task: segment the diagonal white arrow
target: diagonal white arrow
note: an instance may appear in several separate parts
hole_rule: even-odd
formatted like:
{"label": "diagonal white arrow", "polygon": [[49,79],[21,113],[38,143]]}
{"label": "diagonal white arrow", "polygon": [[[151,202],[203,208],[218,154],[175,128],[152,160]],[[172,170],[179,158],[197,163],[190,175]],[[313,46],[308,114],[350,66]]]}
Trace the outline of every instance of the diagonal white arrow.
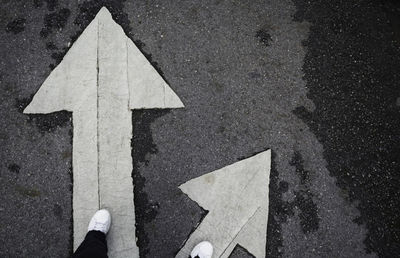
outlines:
{"label": "diagonal white arrow", "polygon": [[181,258],[187,258],[194,246],[201,241],[208,240],[214,245],[214,252],[213,257],[228,257],[238,243],[257,258],[265,257],[268,214],[268,208],[269,180],[271,161],[271,152],[269,150],[189,181],[179,187],[180,189],[201,206],[209,212],[197,228],[190,236],[184,246],[178,253],[176,257]]}
{"label": "diagonal white arrow", "polygon": [[183,104],[133,43],[124,33],[121,27],[114,22],[108,10],[103,7],[68,52],[61,63],[56,67],[42,85],[23,113],[48,113],[64,110],[73,112],[73,209],[74,231],[74,249],[76,249],[85,236],[89,219],[100,208],[108,208],[113,216],[112,226],[108,236],[109,257],[139,257],[135,234],[135,220],[133,196],[131,147],[132,127],[131,109],[166,108],[182,108]]}

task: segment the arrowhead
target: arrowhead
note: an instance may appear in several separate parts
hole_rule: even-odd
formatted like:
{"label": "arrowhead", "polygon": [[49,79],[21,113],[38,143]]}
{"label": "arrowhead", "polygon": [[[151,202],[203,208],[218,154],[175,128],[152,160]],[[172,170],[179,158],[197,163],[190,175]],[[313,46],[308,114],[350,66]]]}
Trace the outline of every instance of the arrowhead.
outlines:
{"label": "arrowhead", "polygon": [[129,104],[131,109],[156,108],[181,108],[185,106],[169,86],[135,45],[130,39],[127,43],[128,51],[128,76],[130,92],[130,100]]}
{"label": "arrowhead", "polygon": [[24,111],[24,113],[49,113],[62,110],[73,111],[76,105],[83,101],[91,94],[96,94],[97,80],[97,59],[98,23],[96,17],[84,31],[72,46],[59,65],[54,69],[41,86],[31,102]]}
{"label": "arrowhead", "polygon": [[[117,53],[125,52],[126,56],[125,60],[118,60],[124,62],[127,75],[126,84],[120,87],[129,87],[129,106],[131,109],[144,108],[179,108],[184,106],[179,98],[151,65],[145,57],[129,38],[124,33],[121,27],[116,24],[107,8],[103,7],[98,13],[95,18],[83,32],[64,57],[61,63],[54,69],[41,86],[32,101],[24,111],[24,113],[49,113],[62,110],[73,111],[79,108],[85,108],[86,102],[93,98],[98,98],[99,72],[107,67],[112,67],[112,64],[108,64],[107,60],[103,60],[99,68],[99,41],[104,45],[117,39],[124,41],[124,48],[112,49],[110,53],[119,52]],[[114,31],[106,31],[110,27],[115,27]],[[117,77],[122,75],[116,72],[113,76]]]}
{"label": "arrowhead", "polygon": [[271,152],[269,150],[249,158],[194,179],[180,186],[180,189],[201,206],[209,212],[200,225],[191,236],[177,257],[184,257],[198,240],[207,240],[214,243],[215,257],[228,257],[236,245],[239,244],[245,248],[251,253],[257,257],[265,257],[266,236],[267,228],[268,206],[269,178],[271,159]]}
{"label": "arrowhead", "polygon": [[[240,161],[212,172],[191,180],[185,183],[179,187],[182,191],[204,208],[209,210],[215,208],[215,201],[220,202],[236,202],[236,199],[231,198],[235,196],[242,199],[245,197],[265,195],[268,190],[270,163],[270,150],[269,150]],[[255,198],[255,202],[247,203],[245,205],[261,206],[264,201],[259,198]]]}

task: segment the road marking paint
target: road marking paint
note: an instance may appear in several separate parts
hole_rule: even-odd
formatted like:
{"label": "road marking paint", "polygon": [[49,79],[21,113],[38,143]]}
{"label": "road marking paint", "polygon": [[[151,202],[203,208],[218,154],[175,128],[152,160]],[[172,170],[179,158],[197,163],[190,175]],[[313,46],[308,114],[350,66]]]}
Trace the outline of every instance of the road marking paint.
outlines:
{"label": "road marking paint", "polygon": [[246,159],[191,180],[180,186],[180,189],[192,199],[209,212],[197,228],[190,236],[184,246],[178,253],[176,257],[181,258],[186,258],[197,243],[206,240],[212,243],[214,247],[214,252],[213,257],[228,257],[238,243],[256,257],[265,257],[268,215],[269,193],[269,182],[271,162],[271,151],[269,150]]}

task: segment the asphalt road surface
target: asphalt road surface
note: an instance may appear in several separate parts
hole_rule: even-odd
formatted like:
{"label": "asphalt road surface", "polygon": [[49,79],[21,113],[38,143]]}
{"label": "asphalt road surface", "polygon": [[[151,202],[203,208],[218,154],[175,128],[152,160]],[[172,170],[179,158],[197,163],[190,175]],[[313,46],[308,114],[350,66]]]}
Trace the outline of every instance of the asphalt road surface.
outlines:
{"label": "asphalt road surface", "polygon": [[[400,4],[395,1],[305,1],[301,0],[191,1],[120,1],[2,0],[0,10],[0,122],[0,257],[68,257],[72,252],[72,148],[73,126],[70,113],[64,111],[46,115],[27,115],[22,113],[40,86],[102,6],[106,6],[128,36],[137,45],[184,103],[184,109],[134,111],[132,116],[133,134],[132,144],[133,174],[138,243],[141,257],[173,257],[207,213],[177,187],[187,181],[268,149],[272,149],[272,161],[267,239],[267,257],[397,257],[400,252],[400,146]],[[251,257],[244,247],[237,246],[230,257]]]}

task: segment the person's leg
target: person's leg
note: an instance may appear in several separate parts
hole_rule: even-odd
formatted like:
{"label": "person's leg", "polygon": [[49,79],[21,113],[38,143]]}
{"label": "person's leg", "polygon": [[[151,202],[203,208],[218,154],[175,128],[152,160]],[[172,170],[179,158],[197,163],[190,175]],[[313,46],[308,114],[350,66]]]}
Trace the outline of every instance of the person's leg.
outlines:
{"label": "person's leg", "polygon": [[107,258],[107,251],[108,251],[106,239],[106,234],[108,233],[111,223],[111,218],[110,213],[106,210],[102,209],[102,210],[97,211],[90,221],[88,228],[88,232],[84,240],[74,253],[72,257],[75,258]]}
{"label": "person's leg", "polygon": [[84,240],[81,244],[77,249],[73,255],[73,258],[107,258],[107,250],[106,235],[102,232],[93,230],[88,232]]}

